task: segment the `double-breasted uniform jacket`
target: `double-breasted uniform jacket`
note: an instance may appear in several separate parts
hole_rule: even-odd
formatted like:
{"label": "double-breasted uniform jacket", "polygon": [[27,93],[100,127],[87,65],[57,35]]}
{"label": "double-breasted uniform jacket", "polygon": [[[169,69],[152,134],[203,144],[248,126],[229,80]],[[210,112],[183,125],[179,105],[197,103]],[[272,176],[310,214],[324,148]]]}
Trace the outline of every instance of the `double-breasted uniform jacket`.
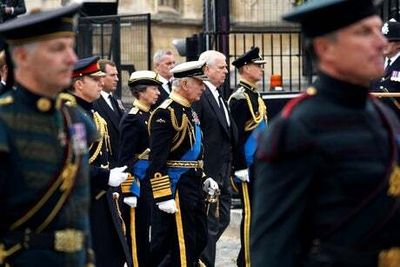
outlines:
{"label": "double-breasted uniform jacket", "polygon": [[238,145],[234,155],[234,166],[235,170],[247,169],[249,166],[248,160],[246,160],[245,147],[246,142],[253,131],[262,123],[266,123],[267,117],[267,112],[266,107],[262,99],[255,86],[244,80],[240,80],[236,90],[231,96],[228,101],[234,121],[235,121],[238,131]]}
{"label": "double-breasted uniform jacket", "polygon": [[100,137],[90,145],[89,150],[90,175],[91,187],[91,204],[90,209],[91,229],[93,242],[93,246],[96,256],[96,266],[102,266],[107,267],[116,266],[120,266],[127,262],[130,266],[131,262],[130,252],[126,238],[126,229],[125,220],[120,213],[121,208],[123,204],[120,197],[121,193],[120,188],[108,186],[110,171],[108,156],[109,143],[107,124],[101,116],[93,110],[92,104],[76,96],[77,102],[86,112],[87,116],[93,119],[100,134]]}
{"label": "double-breasted uniform jacket", "polygon": [[25,2],[24,0],[0,0],[0,5],[14,8],[14,10],[13,14],[5,14],[1,8],[1,10],[0,15],[1,13],[0,22],[4,22],[8,20],[12,19],[18,16],[19,15],[26,13],[26,9]]}
{"label": "double-breasted uniform jacket", "polygon": [[120,146],[119,141],[120,136],[119,127],[120,122],[125,110],[120,100],[117,100],[116,104],[116,110],[112,110],[106,102],[102,96],[93,103],[93,107],[99,114],[107,123],[108,133],[109,134],[111,147],[109,151],[109,156],[110,168],[117,167],[118,158],[119,150]]}
{"label": "double-breasted uniform jacket", "polygon": [[[325,264],[332,266],[391,266],[378,264],[379,257],[381,262],[388,260],[386,250],[400,245],[400,212],[397,205],[399,194],[398,140],[399,131],[398,122],[391,110],[368,95],[368,88],[341,81],[321,73],[313,88],[309,88],[303,96],[288,103],[281,113],[270,126],[261,141],[257,155],[255,188],[253,205],[251,254],[252,266],[321,266]],[[398,261],[398,250],[389,253]]]}
{"label": "double-breasted uniform jacket", "polygon": [[[399,57],[391,63],[385,70],[384,76],[380,80],[374,81],[373,86],[373,90],[377,92],[389,92],[396,93],[400,92],[400,57]],[[384,103],[393,109],[400,119],[400,98],[386,98],[380,98]]]}
{"label": "double-breasted uniform jacket", "polygon": [[136,258],[139,266],[149,266],[149,255],[150,251],[149,240],[149,232],[152,204],[153,204],[152,193],[149,182],[149,180],[146,176],[140,179],[133,168],[134,164],[139,160],[139,156],[144,154],[149,155],[146,151],[149,147],[149,142],[148,123],[150,115],[150,108],[137,100],[134,100],[133,106],[129,112],[125,114],[121,120],[120,127],[120,137],[119,166],[126,166],[136,181],[127,181],[127,190],[122,190],[125,196],[135,195],[130,190],[133,182],[138,183],[136,179],[139,179],[139,193],[137,205],[135,209],[135,231],[134,235],[136,247],[133,248],[134,253],[133,257]]}
{"label": "double-breasted uniform jacket", "polygon": [[[154,111],[150,119],[149,131],[150,135],[150,164],[148,173],[155,203],[167,200],[174,199],[179,211],[175,214],[169,214],[160,210],[155,205],[152,221],[151,262],[150,266],[158,266],[163,262],[167,262],[167,266],[190,266],[197,263],[201,252],[205,248],[207,232],[204,196],[202,192],[203,174],[202,164],[201,135],[199,131],[199,120],[188,101],[173,91],[167,100]],[[189,151],[197,149],[197,153],[193,153],[188,159],[184,156]],[[183,170],[179,176],[175,174]]]}
{"label": "double-breasted uniform jacket", "polygon": [[18,85],[17,89],[0,96],[0,210],[1,214],[0,227],[0,266],[38,266],[84,266],[93,261],[93,255],[90,251],[89,202],[90,198],[88,168],[88,145],[98,136],[94,125],[72,101],[66,106],[64,100],[74,100],[72,95],[63,94],[56,100],[37,95]]}

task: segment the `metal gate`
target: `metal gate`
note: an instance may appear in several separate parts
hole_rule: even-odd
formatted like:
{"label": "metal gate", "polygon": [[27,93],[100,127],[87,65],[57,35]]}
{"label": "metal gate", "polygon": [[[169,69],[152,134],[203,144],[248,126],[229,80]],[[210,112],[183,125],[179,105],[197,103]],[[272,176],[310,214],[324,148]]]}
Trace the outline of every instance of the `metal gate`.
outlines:
{"label": "metal gate", "polygon": [[96,55],[101,58],[113,60],[116,64],[120,73],[120,81],[117,88],[116,94],[120,97],[125,97],[129,99],[131,95],[126,85],[130,74],[137,69],[142,70],[151,69],[151,19],[150,14],[143,14],[139,15],[109,16],[82,17],[79,19],[77,39],[77,53],[80,58]]}

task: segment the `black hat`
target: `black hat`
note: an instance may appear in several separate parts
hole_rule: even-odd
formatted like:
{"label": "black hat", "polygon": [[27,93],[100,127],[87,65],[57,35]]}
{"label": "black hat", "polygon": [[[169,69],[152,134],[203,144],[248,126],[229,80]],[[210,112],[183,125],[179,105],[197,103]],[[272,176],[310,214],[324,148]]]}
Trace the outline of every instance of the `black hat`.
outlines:
{"label": "black hat", "polygon": [[304,35],[311,38],[327,34],[356,22],[364,18],[377,14],[377,6],[382,0],[309,0],[283,16],[283,19],[290,22],[297,22],[301,24],[302,31]]}
{"label": "black hat", "polygon": [[382,30],[382,32],[384,35],[388,40],[389,41],[400,41],[400,23],[393,19],[391,19],[383,25]]}
{"label": "black hat", "polygon": [[4,23],[0,24],[0,35],[10,44],[14,44],[19,45],[36,41],[58,38],[59,37],[67,37],[75,35],[74,28],[74,22],[73,18],[82,5],[75,3],[61,8],[45,11],[34,10],[30,14],[18,17],[16,19],[10,20]]}
{"label": "black hat", "polygon": [[163,84],[157,78],[157,73],[156,73],[152,71],[142,70],[140,71],[136,71],[132,73],[128,81],[128,86],[133,87],[135,87],[137,85],[152,85],[157,86]]}
{"label": "black hat", "polygon": [[72,73],[72,78],[81,77],[86,75],[90,76],[99,77],[104,77],[105,73],[100,70],[100,67],[98,62],[100,57],[96,56],[92,56],[92,57],[85,58],[78,60],[74,66],[73,75]]}
{"label": "black hat", "polygon": [[257,47],[253,47],[253,48],[238,58],[234,61],[231,63],[237,68],[239,68],[247,64],[265,64],[266,62],[259,54],[259,48]]}
{"label": "black hat", "polygon": [[171,73],[173,73],[174,78],[183,78],[188,77],[195,78],[203,80],[208,80],[208,77],[206,76],[204,72],[204,68],[206,64],[206,62],[202,61],[191,61],[183,63],[182,63],[176,66],[172,69],[171,68]]}

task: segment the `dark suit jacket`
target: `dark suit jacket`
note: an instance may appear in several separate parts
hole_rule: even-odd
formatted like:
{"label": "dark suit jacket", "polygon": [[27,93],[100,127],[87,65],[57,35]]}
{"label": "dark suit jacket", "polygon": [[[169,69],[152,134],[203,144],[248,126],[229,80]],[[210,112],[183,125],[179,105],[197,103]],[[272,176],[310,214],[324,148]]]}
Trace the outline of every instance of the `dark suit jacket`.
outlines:
{"label": "dark suit jacket", "polygon": [[27,13],[26,12],[25,1],[23,0],[0,0],[0,2],[2,6],[4,5],[8,7],[13,7],[14,9],[14,13],[10,15],[8,14],[3,13],[3,11],[1,8],[1,22],[5,22],[6,21],[14,18],[21,14]]}
{"label": "dark suit jacket", "polygon": [[160,93],[159,97],[156,102],[153,106],[154,109],[164,102],[169,96],[168,92],[166,91],[165,90],[162,86],[161,84],[158,89],[159,89]]}
{"label": "dark suit jacket", "polygon": [[[230,127],[227,126],[226,120],[209,88],[206,85],[206,89],[199,101],[193,104],[193,108],[197,113],[200,120],[200,124],[203,134],[204,158],[204,170],[207,175],[214,178],[217,182],[221,183],[220,179],[225,177],[226,173],[221,173],[227,171],[221,169],[222,162],[232,162],[232,150],[237,140],[237,129],[229,111],[230,123]],[[229,109],[225,101],[225,106]]]}
{"label": "dark suit jacket", "polygon": [[110,168],[116,167],[118,163],[119,143],[119,124],[121,119],[124,112],[121,107],[118,107],[117,112],[113,111],[108,105],[102,96],[94,102],[93,107],[101,116],[103,118],[106,120],[110,137],[112,151],[111,151],[109,160],[110,162]]}

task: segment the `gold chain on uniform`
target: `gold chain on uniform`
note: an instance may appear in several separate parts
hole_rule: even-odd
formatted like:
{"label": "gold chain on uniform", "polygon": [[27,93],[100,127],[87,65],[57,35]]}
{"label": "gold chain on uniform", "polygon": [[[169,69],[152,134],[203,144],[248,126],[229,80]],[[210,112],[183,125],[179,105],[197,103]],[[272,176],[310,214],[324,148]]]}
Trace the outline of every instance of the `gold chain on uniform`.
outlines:
{"label": "gold chain on uniform", "polygon": [[257,115],[255,114],[249,95],[246,93],[244,93],[249,109],[250,112],[252,116],[252,119],[248,120],[245,125],[245,131],[250,131],[257,127],[257,126],[262,120],[266,118],[267,113],[267,109],[261,97],[258,97],[258,110]]}
{"label": "gold chain on uniform", "polygon": [[[95,123],[97,129],[100,135],[100,140],[99,138],[98,144],[94,152],[90,158],[89,159],[89,164],[91,164],[98,156],[103,146],[103,143],[105,143],[107,151],[111,151],[110,137],[109,135],[106,121],[97,113],[99,112],[94,112],[93,115],[93,119]],[[90,145],[89,150],[93,147],[94,143]]]}
{"label": "gold chain on uniform", "polygon": [[190,144],[192,148],[192,146],[195,138],[194,131],[193,127],[188,118],[186,114],[183,114],[182,119],[181,125],[178,125],[178,121],[176,117],[174,109],[173,109],[169,107],[171,121],[173,128],[178,132],[174,137],[172,142],[176,144],[172,147],[171,151],[174,151],[183,141],[186,135],[188,129],[188,127],[190,132],[189,135]]}

